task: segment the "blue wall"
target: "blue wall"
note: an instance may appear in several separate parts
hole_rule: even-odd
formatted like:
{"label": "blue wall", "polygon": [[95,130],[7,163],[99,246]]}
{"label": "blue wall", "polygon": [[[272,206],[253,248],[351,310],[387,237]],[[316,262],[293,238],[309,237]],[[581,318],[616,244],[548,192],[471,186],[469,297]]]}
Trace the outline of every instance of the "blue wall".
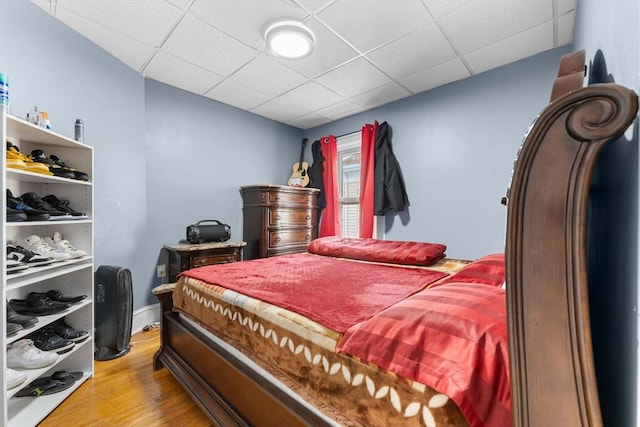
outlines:
{"label": "blue wall", "polygon": [[386,239],[440,242],[448,246],[447,255],[454,258],[473,259],[486,254],[504,251],[506,208],[499,203],[509,182],[514,156],[531,122],[548,102],[552,83],[557,73],[560,56],[571,51],[569,46],[552,50],[491,71],[401,100],[385,106],[307,131],[305,135],[312,141],[324,135],[338,135],[360,130],[363,124],[387,121],[391,127],[393,148],[401,166],[411,205],[406,213],[396,215],[388,214],[385,218]]}

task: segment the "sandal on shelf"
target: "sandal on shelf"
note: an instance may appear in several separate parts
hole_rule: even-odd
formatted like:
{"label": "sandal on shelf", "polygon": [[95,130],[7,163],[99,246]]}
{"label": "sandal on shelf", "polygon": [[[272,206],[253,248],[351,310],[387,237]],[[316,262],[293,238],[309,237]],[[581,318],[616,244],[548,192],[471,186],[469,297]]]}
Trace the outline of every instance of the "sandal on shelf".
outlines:
{"label": "sandal on shelf", "polygon": [[45,378],[40,378],[32,382],[27,386],[18,391],[15,395],[17,397],[35,397],[43,395],[48,395],[68,389],[75,383],[75,380],[63,381],[55,380],[50,377],[43,377]]}
{"label": "sandal on shelf", "polygon": [[34,397],[56,393],[70,388],[76,381],[83,377],[84,373],[81,371],[70,372],[64,371],[56,371],[49,377],[42,377],[33,381],[27,386],[18,391],[15,396],[20,397]]}

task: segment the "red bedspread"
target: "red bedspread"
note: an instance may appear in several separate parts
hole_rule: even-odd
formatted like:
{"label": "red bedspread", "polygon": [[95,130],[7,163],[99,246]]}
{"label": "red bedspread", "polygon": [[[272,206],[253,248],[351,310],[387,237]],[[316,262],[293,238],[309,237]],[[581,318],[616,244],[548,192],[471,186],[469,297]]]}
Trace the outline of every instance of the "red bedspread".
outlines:
{"label": "red bedspread", "polygon": [[333,236],[314,239],[308,246],[307,252],[328,256],[353,259],[406,265],[429,266],[444,258],[446,248],[444,244],[436,243],[405,241],[382,240],[370,238],[348,238]]}
{"label": "red bedspread", "polygon": [[484,284],[460,283],[450,283],[422,291],[398,303],[348,330],[336,350],[345,352],[436,389],[452,398],[458,405],[471,426],[503,427],[511,425],[511,401],[509,383],[508,339],[507,335],[505,290]]}
{"label": "red bedspread", "polygon": [[416,268],[405,268],[364,263],[300,253],[276,257],[200,267],[186,271],[182,275],[202,280],[212,285],[218,285],[257,299],[277,305],[303,315],[342,334],[351,326],[368,318],[447,275],[442,272]]}

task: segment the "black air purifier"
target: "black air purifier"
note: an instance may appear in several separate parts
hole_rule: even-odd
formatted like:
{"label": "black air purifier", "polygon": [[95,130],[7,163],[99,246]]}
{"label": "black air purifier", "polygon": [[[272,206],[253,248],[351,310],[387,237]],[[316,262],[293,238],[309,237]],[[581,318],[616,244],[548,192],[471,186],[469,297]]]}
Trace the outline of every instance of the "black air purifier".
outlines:
{"label": "black air purifier", "polygon": [[118,358],[128,353],[130,349],[133,303],[131,274],[129,269],[115,266],[100,266],[95,273],[95,291],[94,295],[95,303],[95,360],[103,361]]}

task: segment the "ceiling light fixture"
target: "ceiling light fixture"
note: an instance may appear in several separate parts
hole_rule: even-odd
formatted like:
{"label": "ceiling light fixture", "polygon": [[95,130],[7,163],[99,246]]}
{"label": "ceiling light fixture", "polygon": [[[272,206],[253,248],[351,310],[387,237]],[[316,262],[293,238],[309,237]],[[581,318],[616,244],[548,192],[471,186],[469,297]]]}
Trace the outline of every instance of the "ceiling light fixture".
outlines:
{"label": "ceiling light fixture", "polygon": [[311,30],[301,23],[296,21],[280,21],[268,27],[265,33],[265,39],[267,47],[272,54],[287,59],[300,59],[310,55],[314,47],[315,38]]}

